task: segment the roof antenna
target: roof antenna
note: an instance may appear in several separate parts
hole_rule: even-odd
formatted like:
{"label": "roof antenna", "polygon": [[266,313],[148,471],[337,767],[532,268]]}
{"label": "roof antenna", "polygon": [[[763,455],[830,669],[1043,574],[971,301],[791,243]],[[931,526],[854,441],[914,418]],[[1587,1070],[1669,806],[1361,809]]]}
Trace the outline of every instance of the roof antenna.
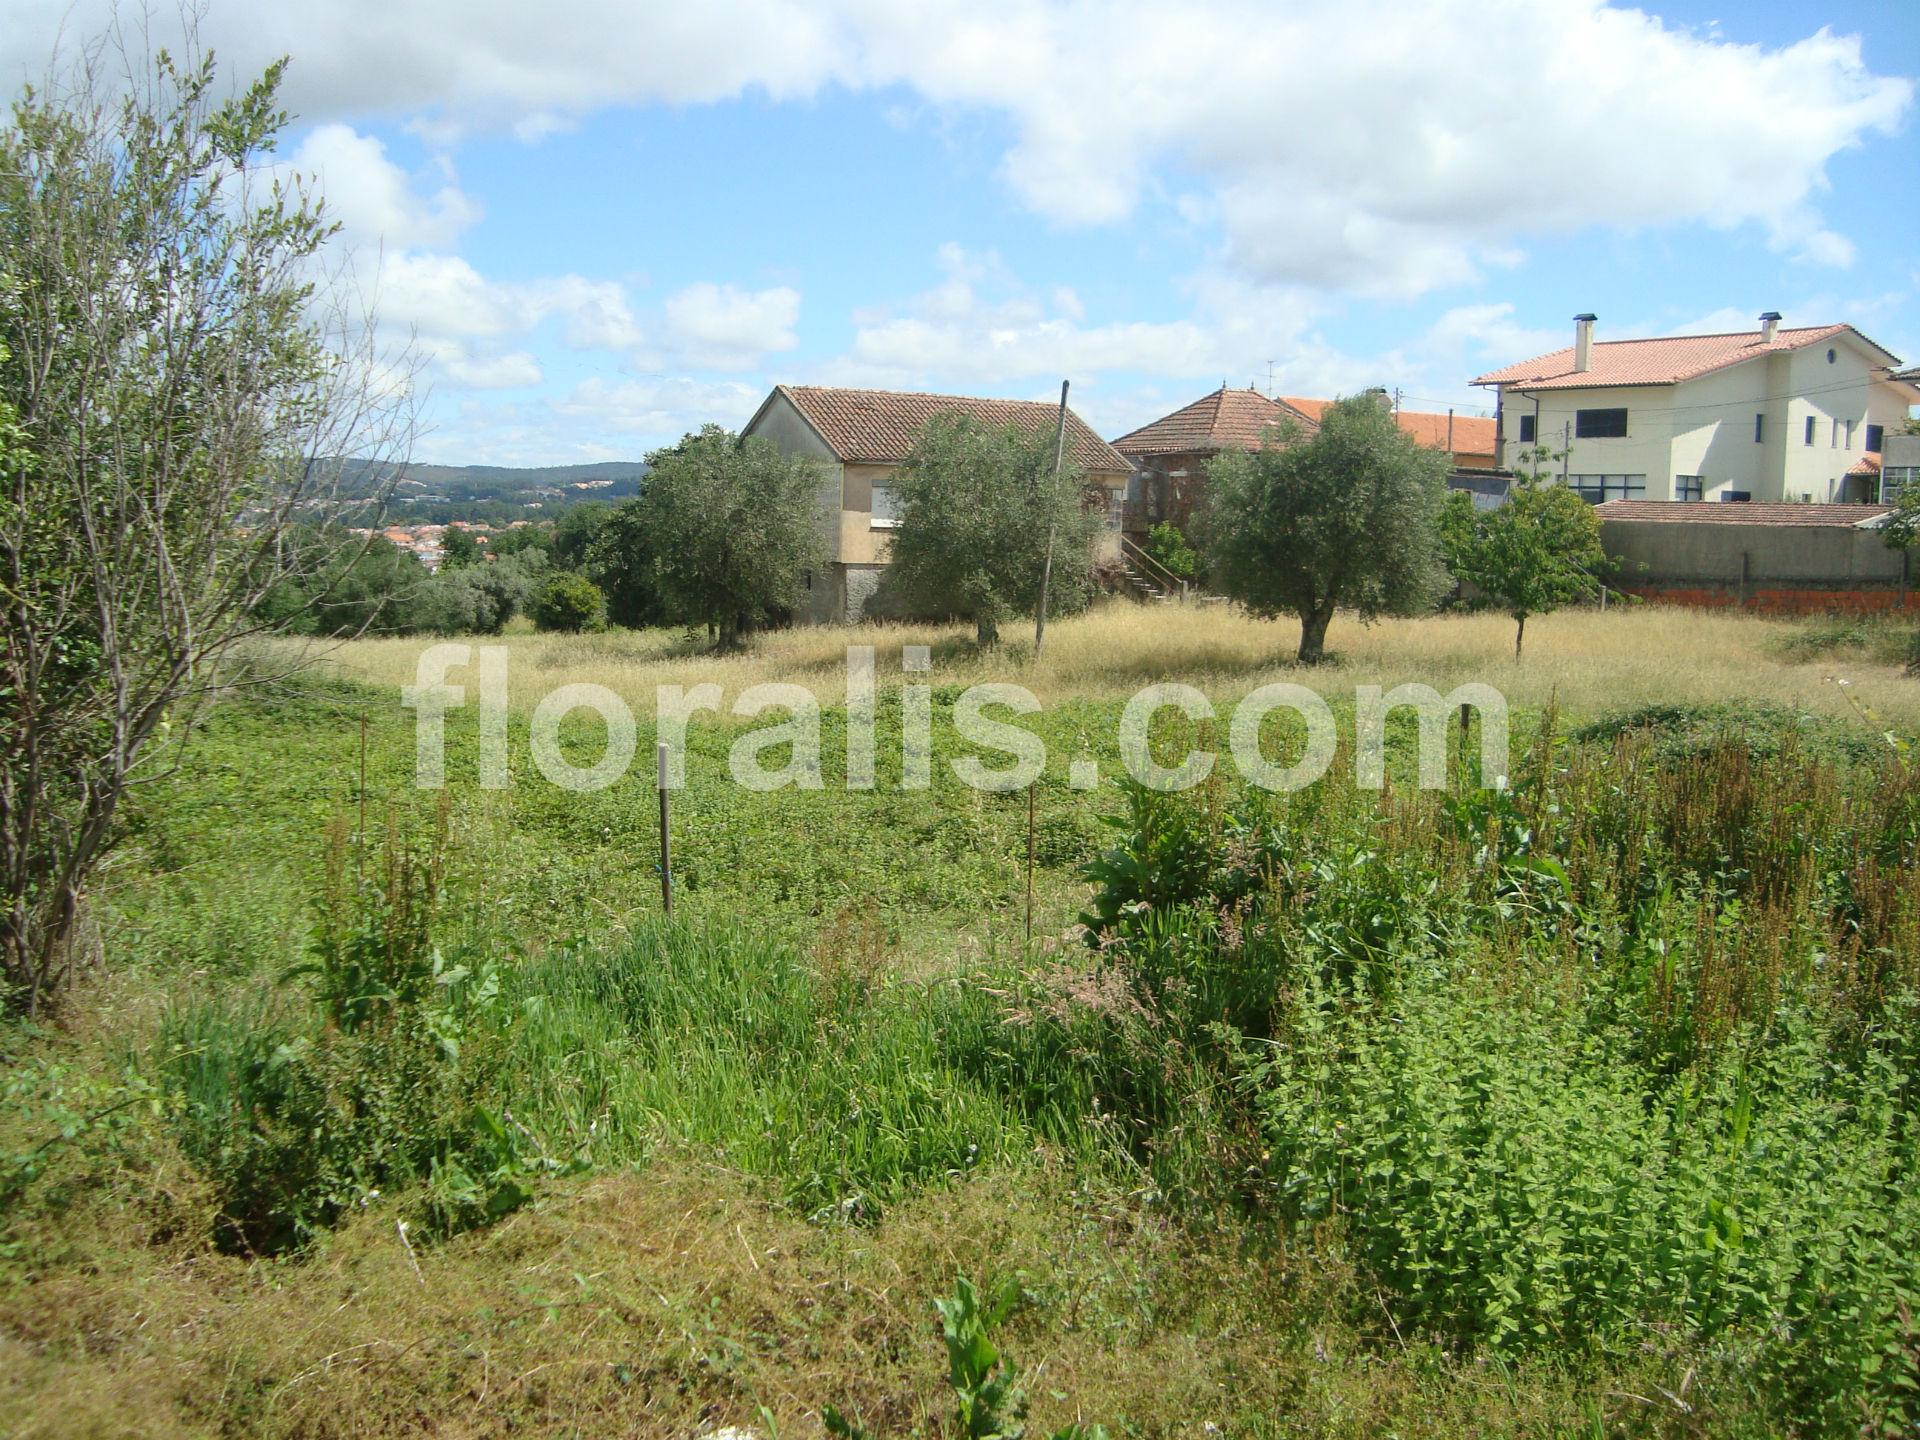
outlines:
{"label": "roof antenna", "polygon": [[1273,396],[1274,386],[1274,367],[1275,363],[1271,358],[1267,363],[1268,375],[1267,396],[1270,400]]}

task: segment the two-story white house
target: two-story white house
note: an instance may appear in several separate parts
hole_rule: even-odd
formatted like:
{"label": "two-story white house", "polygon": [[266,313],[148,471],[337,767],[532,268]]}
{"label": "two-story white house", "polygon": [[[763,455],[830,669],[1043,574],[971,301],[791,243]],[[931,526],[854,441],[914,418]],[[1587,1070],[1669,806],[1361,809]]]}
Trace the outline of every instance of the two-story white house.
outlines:
{"label": "two-story white house", "polygon": [[1524,456],[1542,446],[1553,454],[1544,467],[1588,499],[1807,501],[1876,500],[1882,437],[1903,427],[1920,387],[1894,373],[1900,360],[1847,324],[1782,329],[1778,312],[1766,312],[1755,331],[1598,342],[1592,314],[1576,316],[1573,346],[1480,375],[1472,383],[1497,389],[1499,463],[1531,469]]}

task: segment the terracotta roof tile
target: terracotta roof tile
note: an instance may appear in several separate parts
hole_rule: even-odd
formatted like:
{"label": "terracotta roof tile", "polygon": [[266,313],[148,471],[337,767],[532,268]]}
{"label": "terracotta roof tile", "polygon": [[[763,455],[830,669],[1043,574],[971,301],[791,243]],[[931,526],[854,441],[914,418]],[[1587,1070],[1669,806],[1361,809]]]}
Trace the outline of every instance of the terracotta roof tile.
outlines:
{"label": "terracotta roof tile", "polygon": [[[1448,429],[1450,421],[1453,429],[1453,441],[1450,454],[1491,455],[1496,451],[1497,425],[1491,418],[1401,410],[1395,414],[1400,428],[1424,447],[1439,450],[1448,450]],[[1289,396],[1282,397],[1285,404],[1317,420],[1332,401]]]}
{"label": "terracotta roof tile", "polygon": [[[776,391],[787,396],[841,460],[856,463],[896,463],[905,459],[922,427],[937,414],[960,412],[994,428],[1015,425],[1027,431],[1053,430],[1059,408],[1053,403],[781,384]],[[1133,466],[1069,409],[1067,421],[1068,452],[1083,471],[1127,474]]]}
{"label": "terracotta roof tile", "polygon": [[1891,506],[1872,504],[1829,504],[1746,502],[1614,500],[1595,506],[1598,517],[1604,521],[1711,523],[1780,526],[1869,526],[1890,512]]}
{"label": "terracotta roof tile", "polygon": [[1881,473],[1882,457],[1879,452],[1867,451],[1862,458],[1846,472],[1850,476],[1877,476]]}
{"label": "terracotta roof tile", "polygon": [[1260,446],[1264,433],[1271,427],[1290,420],[1310,430],[1316,427],[1313,418],[1295,412],[1291,407],[1251,389],[1230,389],[1223,387],[1178,410],[1113,441],[1114,448],[1129,456],[1182,453],[1215,453],[1228,449],[1252,449]]}
{"label": "terracotta roof tile", "polygon": [[1530,389],[1557,389],[1674,384],[1763,355],[1792,351],[1849,332],[1859,335],[1849,324],[1832,324],[1823,326],[1779,329],[1771,343],[1763,342],[1759,330],[1722,334],[1594,342],[1588,370],[1574,372],[1572,346],[1478,376],[1472,384],[1515,384]]}

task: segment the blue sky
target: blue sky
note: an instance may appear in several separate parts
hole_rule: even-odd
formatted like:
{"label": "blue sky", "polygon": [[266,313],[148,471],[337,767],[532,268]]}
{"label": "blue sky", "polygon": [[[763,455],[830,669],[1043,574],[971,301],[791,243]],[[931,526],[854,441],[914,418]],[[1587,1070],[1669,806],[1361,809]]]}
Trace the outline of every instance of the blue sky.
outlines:
{"label": "blue sky", "polygon": [[[707,419],[737,426],[780,379],[1043,398],[1071,378],[1077,410],[1111,436],[1229,381],[1308,396],[1398,386],[1418,409],[1484,406],[1475,373],[1567,342],[1572,313],[1598,312],[1601,337],[1745,327],[1774,307],[1792,324],[1848,320],[1911,362],[1920,362],[1919,3],[1678,3],[1640,11],[1583,0],[1355,0],[1344,3],[995,0],[708,1],[697,5],[315,1],[298,9],[209,0],[200,35],[236,75],[290,53],[288,165],[316,176],[344,226],[341,244],[390,341],[415,345],[428,388],[419,458],[456,463],[555,463],[639,455]],[[0,0],[0,59],[15,80],[46,65],[64,12]],[[70,38],[102,27],[104,0],[77,0],[63,15]]]}

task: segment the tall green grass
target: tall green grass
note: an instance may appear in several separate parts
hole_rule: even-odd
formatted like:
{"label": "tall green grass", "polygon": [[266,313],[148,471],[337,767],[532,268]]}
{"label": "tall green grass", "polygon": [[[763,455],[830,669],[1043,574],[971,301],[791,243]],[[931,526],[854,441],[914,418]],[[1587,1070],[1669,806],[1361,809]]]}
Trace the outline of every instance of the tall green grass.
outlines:
{"label": "tall green grass", "polygon": [[922,1185],[981,1166],[1016,1164],[1031,1156],[1044,1130],[1052,1140],[1074,1140],[1070,1125],[1035,1126],[1013,1099],[955,1063],[955,1054],[1003,1023],[989,997],[964,980],[921,985],[838,971],[795,947],[735,925],[646,926],[616,952],[560,948],[518,969],[511,986],[521,1013],[512,1035],[505,1083],[524,1099],[519,1113],[535,1131],[566,1145],[587,1147],[602,1164],[638,1161],[663,1144],[692,1147],[721,1163],[771,1178],[789,1201],[808,1213],[858,1215]]}
{"label": "tall green grass", "polygon": [[1920,1423],[1920,1201],[1914,1073],[1920,1047],[1920,781],[1894,749],[1748,713],[1646,712],[1565,739],[1549,710],[1505,787],[1372,793],[1330,783],[1285,798],[1243,793],[1217,781],[1181,797],[1130,790],[1107,851],[1090,865],[1085,944],[1003,945],[932,979],[894,973],[883,939],[850,921],[807,943],[754,917],[637,922],[619,942],[517,946],[487,919],[393,893],[403,877],[441,872],[374,863],[349,887],[336,857],[311,972],[284,983],[194,990],[167,1013],[156,1065],[182,1149],[217,1188],[233,1248],[296,1246],[345,1213],[398,1192],[447,1231],[486,1220],[538,1193],[538,1176],[569,1165],[636,1166],[666,1151],[760,1177],[777,1201],[822,1223],[858,1222],[971,1171],[1031,1168],[1123,1187],[1173,1223],[1228,1234],[1251,1255],[1307,1251],[1357,1276],[1343,1326],[1387,1344],[1428,1343],[1459,1358],[1576,1354],[1616,1370],[1653,1345],[1808,1434]]}

